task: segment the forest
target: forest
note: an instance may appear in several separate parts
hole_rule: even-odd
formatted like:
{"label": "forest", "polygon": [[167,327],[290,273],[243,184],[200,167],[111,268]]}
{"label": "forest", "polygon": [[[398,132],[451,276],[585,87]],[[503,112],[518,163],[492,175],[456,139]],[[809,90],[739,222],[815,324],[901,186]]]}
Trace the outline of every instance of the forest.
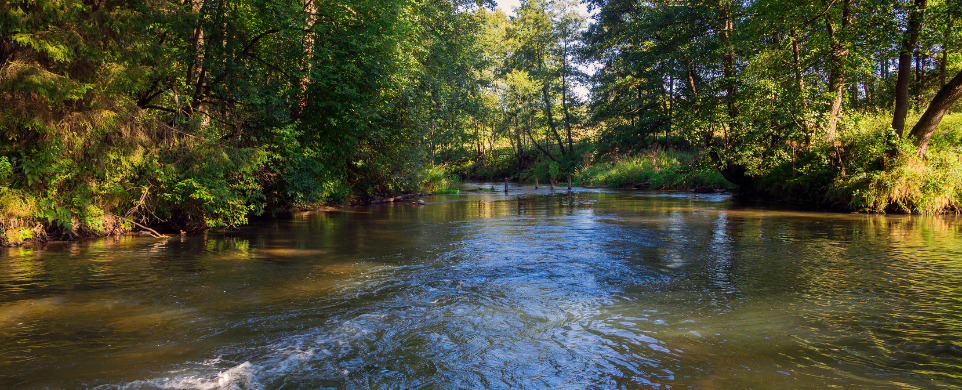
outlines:
{"label": "forest", "polygon": [[577,0],[523,0],[511,16],[495,8],[494,2],[478,0],[132,0],[33,0],[0,3],[0,244],[112,234],[143,225],[174,232],[241,226],[251,217],[328,204],[360,203],[404,193],[444,190],[465,179],[574,181],[576,185],[679,190],[732,190],[741,196],[858,212],[957,213],[962,209],[962,116],[956,103],[962,95],[962,2],[955,0],[585,0],[590,16],[581,12]]}

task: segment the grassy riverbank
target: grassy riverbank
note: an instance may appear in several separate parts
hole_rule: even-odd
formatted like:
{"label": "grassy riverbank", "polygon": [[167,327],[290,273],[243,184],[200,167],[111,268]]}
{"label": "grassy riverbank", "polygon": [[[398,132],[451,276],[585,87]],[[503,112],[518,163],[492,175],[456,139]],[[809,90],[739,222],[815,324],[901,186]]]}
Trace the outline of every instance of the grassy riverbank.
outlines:
{"label": "grassy riverbank", "polygon": [[[890,212],[927,214],[956,213],[962,210],[962,114],[947,115],[931,139],[926,156],[920,158],[917,148],[908,140],[904,139],[893,144],[889,124],[885,116],[856,117],[848,130],[841,132],[836,140],[808,150],[797,147],[793,156],[773,165],[757,177],[753,190],[754,195],[771,199],[795,201],[828,206],[841,211],[849,211],[883,213]],[[910,124],[918,118],[910,118]]]}
{"label": "grassy riverbank", "polygon": [[[718,172],[705,167],[702,156],[696,151],[667,150],[657,146],[633,152],[620,153],[616,152],[599,153],[594,144],[587,144],[576,149],[580,162],[556,161],[544,157],[536,150],[526,150],[520,165],[517,159],[483,160],[470,166],[450,169],[459,169],[469,177],[482,180],[499,180],[506,178],[532,182],[536,180],[547,185],[552,180],[560,184],[566,184],[569,174],[574,185],[581,186],[619,188],[635,188],[673,190],[689,190],[699,188],[709,188],[718,190],[733,189],[734,185],[723,178]],[[497,155],[507,155],[511,153],[510,149],[497,150]]]}
{"label": "grassy riverbank", "polygon": [[619,188],[630,188],[685,190],[707,187],[713,189],[731,189],[735,186],[726,180],[718,172],[698,170],[693,163],[697,157],[696,153],[659,149],[651,149],[634,154],[610,158],[605,161],[583,167],[574,173],[573,180],[580,185]]}
{"label": "grassy riverbank", "polygon": [[[736,161],[744,167],[745,184],[739,186],[727,180],[720,172],[723,166],[713,161],[705,147],[685,145],[685,151],[662,148],[663,140],[654,139],[653,146],[637,148],[609,148],[615,151],[601,152],[598,143],[584,143],[577,150],[578,161],[565,163],[547,158],[536,149],[523,150],[521,159],[509,148],[498,150],[492,154],[509,158],[483,160],[463,169],[470,177],[492,180],[508,177],[520,180],[547,182],[553,178],[559,183],[565,183],[570,173],[575,185],[626,188],[685,190],[704,188],[732,190],[746,197],[803,204],[846,212],[901,213],[929,214],[956,213],[962,210],[962,114],[947,115],[931,139],[926,156],[920,157],[910,138],[894,142],[888,116],[882,115],[854,115],[847,117],[833,140],[816,140],[808,147],[798,140],[787,140],[767,148],[751,149]],[[918,120],[917,114],[908,118],[908,127]]]}

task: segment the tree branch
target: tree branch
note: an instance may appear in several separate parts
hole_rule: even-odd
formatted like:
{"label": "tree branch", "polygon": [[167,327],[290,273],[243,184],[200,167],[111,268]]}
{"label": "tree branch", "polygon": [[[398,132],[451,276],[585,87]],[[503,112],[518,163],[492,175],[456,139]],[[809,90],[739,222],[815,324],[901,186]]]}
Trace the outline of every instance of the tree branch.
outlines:
{"label": "tree branch", "polygon": [[165,238],[165,236],[160,234],[154,230],[136,222],[130,219],[118,216],[114,214],[105,212],[104,214],[118,218],[124,220],[133,224],[149,232],[153,237],[158,238]]}

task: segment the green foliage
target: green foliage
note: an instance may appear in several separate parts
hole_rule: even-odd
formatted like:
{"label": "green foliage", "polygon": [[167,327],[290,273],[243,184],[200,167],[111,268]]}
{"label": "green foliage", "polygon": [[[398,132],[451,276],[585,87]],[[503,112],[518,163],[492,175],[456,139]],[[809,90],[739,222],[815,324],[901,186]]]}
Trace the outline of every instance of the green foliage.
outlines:
{"label": "green foliage", "polygon": [[[592,117],[602,125],[597,149],[606,152],[644,149],[658,143],[655,135],[662,134],[698,154],[687,165],[702,171],[716,170],[737,184],[745,194],[870,211],[938,212],[955,209],[955,159],[960,153],[954,136],[959,120],[949,115],[929,146],[940,150],[924,161],[913,156],[912,142],[889,128],[891,104],[895,99],[899,49],[906,39],[911,6],[899,1],[862,2],[844,1],[823,4],[774,0],[747,2],[688,2],[617,0],[591,0],[598,9],[597,21],[585,34],[585,55],[604,64],[594,76]],[[913,109],[921,112],[941,86],[942,78],[956,74],[959,65],[953,56],[962,41],[956,23],[962,11],[948,2],[929,2],[914,53],[915,68],[910,81]],[[639,164],[623,164],[622,171],[657,172],[656,167]],[[651,173],[652,182],[672,183]],[[936,57],[940,60],[928,64],[922,59]]]}
{"label": "green foliage", "polygon": [[467,126],[466,114],[476,109],[477,28],[476,4],[401,0],[352,2],[306,9],[303,1],[258,2],[249,0],[170,2],[151,0],[94,4],[71,1],[14,2],[0,7],[4,21],[0,26],[0,153],[1,228],[36,221],[61,234],[107,234],[115,228],[130,229],[109,216],[118,215],[173,229],[200,229],[237,226],[266,209],[275,210],[417,190],[431,163],[431,145],[438,151],[457,138],[450,132],[430,130],[428,123]]}
{"label": "green foliage", "polygon": [[900,212],[930,214],[950,212],[958,213],[962,208],[962,129],[959,125],[962,115],[956,115],[946,118],[929,147],[929,153],[923,158],[918,156],[916,147],[907,139],[898,140],[893,155],[886,157],[891,146],[891,129],[882,126],[865,128],[846,144],[853,150],[844,159],[851,168],[848,175],[838,175],[829,187],[828,199],[845,205],[852,210],[867,212]]}
{"label": "green foliage", "polygon": [[468,167],[466,171],[469,177],[477,178],[487,180],[499,179],[518,175],[518,163],[511,148],[505,147],[496,149],[491,152],[491,157],[481,159]]}
{"label": "green foliage", "polygon": [[794,162],[790,159],[778,164],[757,178],[756,189],[759,195],[860,212],[900,212],[933,214],[958,211],[962,202],[962,139],[958,123],[960,115],[954,115],[946,118],[929,147],[929,154],[924,158],[918,157],[916,148],[910,140],[895,137],[886,117],[876,116],[858,117],[846,125],[847,130],[841,133],[835,142],[807,150],[802,148],[796,150]]}
{"label": "green foliage", "polygon": [[8,179],[12,176],[13,172],[13,166],[8,157],[6,156],[0,156],[0,182],[6,183]]}
{"label": "green foliage", "polygon": [[458,175],[450,173],[445,166],[435,166],[427,169],[425,173],[425,178],[420,187],[426,191],[443,194],[459,193],[457,188],[460,184],[460,179]]}
{"label": "green foliage", "polygon": [[[235,227],[264,211],[384,196],[404,192],[453,190],[463,173],[484,178],[525,177],[562,180],[573,173],[586,184],[616,186],[648,183],[652,188],[729,187],[716,171],[753,193],[806,201],[856,205],[860,209],[930,212],[955,208],[960,116],[949,116],[933,139],[928,160],[913,159],[909,142],[887,130],[888,119],[874,113],[888,110],[896,82],[889,72],[908,12],[896,1],[857,5],[846,22],[845,1],[819,6],[801,2],[640,2],[632,0],[591,0],[599,11],[596,22],[581,36],[584,21],[572,1],[525,1],[514,18],[467,1],[361,0],[327,4],[290,0],[269,2],[245,0],[172,2],[156,0],[93,3],[71,0],[4,3],[0,8],[0,224],[5,233],[39,223],[60,234],[103,234],[128,229],[110,214],[176,229]],[[959,10],[934,1],[917,48],[930,59],[945,53],[942,70],[923,61],[914,93],[921,103],[937,91],[939,74],[958,68],[959,29],[953,28]],[[585,60],[604,64],[593,77],[593,102],[584,102],[574,91],[586,78],[577,65]],[[651,151],[655,144],[690,149],[691,153]]]}
{"label": "green foliage", "polygon": [[19,218],[29,216],[34,207],[35,200],[31,197],[25,196],[21,191],[4,186],[0,186],[0,221],[7,220],[15,220]]}
{"label": "green foliage", "polygon": [[264,163],[267,154],[258,150],[231,150],[223,151],[214,149],[217,153],[201,154],[194,160],[181,161],[157,170],[153,185],[156,189],[158,216],[179,225],[187,227],[217,227],[238,226],[247,223],[247,216],[260,214],[263,210],[263,196],[254,174]]}
{"label": "green foliage", "polygon": [[536,178],[541,181],[547,183],[553,180],[558,180],[562,177],[558,162],[545,158],[538,160],[530,167],[524,171],[523,176],[529,179],[534,179]]}
{"label": "green foliage", "polygon": [[15,244],[19,244],[31,239],[34,238],[34,233],[30,229],[20,228],[6,228],[0,227],[0,244],[8,243]]}
{"label": "green foliage", "polygon": [[913,155],[901,155],[889,169],[862,173],[855,175],[839,178],[837,191],[849,201],[849,206],[857,211],[880,212],[891,211],[930,214],[949,212],[959,212],[962,207],[962,161],[956,153],[933,153],[927,161],[922,161]]}
{"label": "green foliage", "polygon": [[690,153],[653,149],[634,156],[608,156],[605,161],[582,168],[575,176],[575,181],[584,185],[601,186],[616,188],[633,187],[639,185],[647,189],[688,189],[705,186],[717,189],[724,189],[733,188],[732,184],[725,180],[719,173],[711,171],[697,171],[689,164],[695,157]]}

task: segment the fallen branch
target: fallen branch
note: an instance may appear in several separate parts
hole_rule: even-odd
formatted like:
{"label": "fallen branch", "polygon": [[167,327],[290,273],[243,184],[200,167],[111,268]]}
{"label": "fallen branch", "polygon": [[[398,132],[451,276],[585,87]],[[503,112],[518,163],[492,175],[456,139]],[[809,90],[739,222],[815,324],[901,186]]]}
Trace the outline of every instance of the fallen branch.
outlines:
{"label": "fallen branch", "polygon": [[142,206],[143,206],[146,198],[149,193],[149,190],[150,186],[148,186],[143,188],[143,192],[137,204],[134,206],[127,212],[123,218],[128,218],[131,214]]}
{"label": "fallen branch", "polygon": [[153,237],[157,238],[161,238],[166,237],[147,227],[132,220],[127,218],[118,216],[110,213],[105,212],[104,214],[118,218],[129,222],[149,232]]}

